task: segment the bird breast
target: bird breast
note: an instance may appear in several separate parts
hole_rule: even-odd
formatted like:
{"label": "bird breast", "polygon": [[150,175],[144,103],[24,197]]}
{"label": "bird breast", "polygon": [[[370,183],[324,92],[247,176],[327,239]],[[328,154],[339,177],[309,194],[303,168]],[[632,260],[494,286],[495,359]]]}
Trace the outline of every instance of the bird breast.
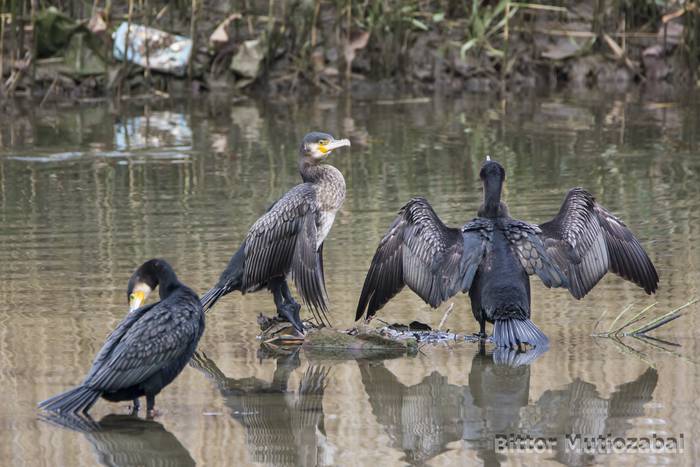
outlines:
{"label": "bird breast", "polygon": [[316,201],[318,209],[317,220],[317,247],[318,249],[327,236],[333,224],[337,212],[343,204],[345,198],[346,190],[345,180],[340,171],[334,167],[329,165],[323,165],[323,175],[315,185],[315,189]]}
{"label": "bird breast", "polygon": [[325,211],[320,213],[318,220],[317,231],[317,239],[316,248],[318,249],[324,241],[328,234],[333,224],[336,215],[336,211]]}

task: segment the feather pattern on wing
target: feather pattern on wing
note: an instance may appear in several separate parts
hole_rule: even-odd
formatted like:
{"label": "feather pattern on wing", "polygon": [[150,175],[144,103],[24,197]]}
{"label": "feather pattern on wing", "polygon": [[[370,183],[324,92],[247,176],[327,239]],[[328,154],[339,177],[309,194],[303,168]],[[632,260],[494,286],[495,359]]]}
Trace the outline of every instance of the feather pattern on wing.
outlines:
{"label": "feather pattern on wing", "polygon": [[317,248],[318,233],[317,224],[319,220],[315,200],[315,192],[311,184],[299,184],[279,200],[260,218],[251,227],[245,241],[245,258],[242,289],[245,293],[263,288],[271,278],[292,273],[298,291],[305,303],[312,308],[327,311],[327,297],[322,270],[320,252]]}
{"label": "feather pattern on wing", "polygon": [[527,222],[511,219],[505,219],[502,224],[504,234],[506,238],[510,243],[522,266],[528,275],[537,275],[547,287],[568,287],[568,281],[566,277],[554,261],[548,255],[544,245],[539,235],[541,232],[540,228]]}
{"label": "feather pattern on wing", "polygon": [[192,319],[192,315],[201,314],[199,299],[189,288],[177,293],[182,295],[169,297],[167,302],[163,301],[139,309],[129,314],[110,336],[96,358],[90,371],[82,385],[105,392],[112,392],[141,383],[162,369],[171,365],[180,357],[189,351],[191,346],[196,344],[203,330],[200,320]]}
{"label": "feather pattern on wing", "polygon": [[593,195],[581,188],[574,188],[569,191],[559,212],[553,219],[539,226],[542,230],[541,237],[547,253],[567,277],[571,294],[578,299],[582,298],[597,284],[607,271],[611,271],[640,286],[649,294],[656,291],[658,284],[658,275],[653,264],[638,240],[620,219],[616,217],[596,202]]}
{"label": "feather pattern on wing", "polygon": [[[459,229],[447,227],[440,219],[426,200],[422,198],[414,198],[402,208],[386,234],[381,240],[368,271],[356,312],[356,320],[366,312],[366,317],[371,317],[406,285],[432,307],[436,307],[453,295],[469,287],[483,254],[485,241],[479,233],[469,230],[464,233]],[[466,247],[468,254],[464,254]]]}

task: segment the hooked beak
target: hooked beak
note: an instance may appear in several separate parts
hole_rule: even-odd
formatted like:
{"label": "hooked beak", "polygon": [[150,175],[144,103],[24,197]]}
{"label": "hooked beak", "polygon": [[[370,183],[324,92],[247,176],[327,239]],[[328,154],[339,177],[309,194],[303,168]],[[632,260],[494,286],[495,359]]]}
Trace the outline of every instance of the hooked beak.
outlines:
{"label": "hooked beak", "polygon": [[338,148],[347,146],[351,146],[350,140],[348,139],[340,139],[338,140],[334,140],[330,142],[324,146],[321,146],[321,151],[324,153],[328,153]]}
{"label": "hooked beak", "polygon": [[142,291],[134,291],[129,298],[129,311],[132,312],[140,308],[145,299],[145,293]]}

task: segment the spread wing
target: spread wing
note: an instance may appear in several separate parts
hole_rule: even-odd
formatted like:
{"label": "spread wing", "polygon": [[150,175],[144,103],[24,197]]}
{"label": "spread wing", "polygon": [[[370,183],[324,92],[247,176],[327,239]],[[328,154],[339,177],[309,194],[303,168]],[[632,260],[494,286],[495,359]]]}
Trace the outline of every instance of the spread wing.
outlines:
{"label": "spread wing", "polygon": [[658,274],[650,259],[638,240],[620,219],[616,217],[596,202],[594,197],[582,188],[574,188],[569,191],[558,214],[550,221],[539,226],[542,231],[541,236],[547,253],[567,277],[571,294],[578,299],[586,295],[609,270],[643,288],[649,295],[657,290],[658,282]]}
{"label": "spread wing", "polygon": [[291,271],[298,291],[305,303],[312,308],[327,311],[327,296],[323,277],[320,253],[316,245],[317,237],[315,193],[309,185],[303,184],[295,187],[279,200],[260,218],[252,226],[246,238],[244,250],[245,258],[243,281],[243,291],[256,290],[266,285],[271,278],[285,275]]}
{"label": "spread wing", "polygon": [[511,219],[504,222],[503,231],[513,250],[516,254],[522,266],[529,275],[536,274],[547,287],[568,287],[568,281],[564,273],[560,270],[555,261],[550,258],[540,237],[541,231],[537,226],[522,221]]}
{"label": "spread wing", "polygon": [[136,311],[137,316],[128,316],[109,338],[99,353],[84,384],[103,391],[114,391],[132,386],[141,382],[181,357],[199,337],[201,331],[198,320],[186,319],[187,314],[202,313],[199,299],[195,296],[193,300],[186,301],[176,297],[159,302],[150,307],[144,307]]}
{"label": "spread wing", "polygon": [[364,314],[369,319],[406,285],[434,308],[458,292],[469,288],[483,255],[487,239],[476,230],[463,231],[445,226],[427,201],[422,198],[414,198],[402,208],[388,231],[380,242],[366,277],[356,312],[356,321]]}

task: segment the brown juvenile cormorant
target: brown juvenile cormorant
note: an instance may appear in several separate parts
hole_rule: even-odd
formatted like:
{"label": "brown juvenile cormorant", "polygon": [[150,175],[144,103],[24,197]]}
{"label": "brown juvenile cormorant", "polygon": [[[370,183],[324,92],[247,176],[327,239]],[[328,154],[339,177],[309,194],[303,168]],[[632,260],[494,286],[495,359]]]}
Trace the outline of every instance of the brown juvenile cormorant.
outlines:
{"label": "brown juvenile cormorant", "polygon": [[[100,396],[111,402],[133,400],[136,411],[139,405],[138,398],[146,395],[148,415],[154,415],[155,396],[177,376],[188,363],[204,330],[204,315],[198,295],[179,281],[171,266],[163,259],[151,259],[139,267],[129,280],[127,295],[129,299],[130,311],[126,317],[110,335],[95,359],[87,376],[79,386],[40,403],[39,408],[64,414],[87,412]],[[139,306],[156,287],[159,287],[160,301],[144,306]]]}
{"label": "brown juvenile cormorant", "polygon": [[269,208],[267,212],[253,224],[243,242],[220,277],[217,284],[202,297],[202,305],[206,312],[220,297],[236,290],[246,293],[258,291],[266,287],[271,290],[279,317],[292,323],[299,333],[305,332],[298,313],[301,307],[292,296],[287,283],[287,275],[292,274],[297,290],[321,324],[327,310],[327,298],[324,280],[322,256],[323,243],[332,226],[336,213],[345,199],[345,181],[340,171],[331,165],[321,163],[336,149],[351,144],[346,138],[338,140],[326,133],[313,132],[304,136],[300,149],[299,168],[303,183],[295,186]]}
{"label": "brown juvenile cormorant", "polygon": [[480,336],[485,337],[485,322],[494,323],[493,339],[497,346],[511,347],[526,343],[536,346],[548,344],[547,338],[530,319],[530,292],[529,275],[536,274],[547,287],[566,287],[577,300],[586,295],[609,270],[643,288],[647,294],[655,293],[658,283],[658,275],[651,261],[638,241],[623,222],[597,203],[592,195],[580,187],[569,191],[558,214],[551,220],[539,226],[511,218],[506,205],[500,199],[506,170],[488,157],[480,172],[485,198],[475,218],[460,229],[447,227],[424,198],[414,198],[405,205],[379,244],[366,277],[357,308],[356,320],[366,313],[368,320],[406,285],[432,307],[436,307],[460,291],[469,292],[473,315],[480,324]]}

